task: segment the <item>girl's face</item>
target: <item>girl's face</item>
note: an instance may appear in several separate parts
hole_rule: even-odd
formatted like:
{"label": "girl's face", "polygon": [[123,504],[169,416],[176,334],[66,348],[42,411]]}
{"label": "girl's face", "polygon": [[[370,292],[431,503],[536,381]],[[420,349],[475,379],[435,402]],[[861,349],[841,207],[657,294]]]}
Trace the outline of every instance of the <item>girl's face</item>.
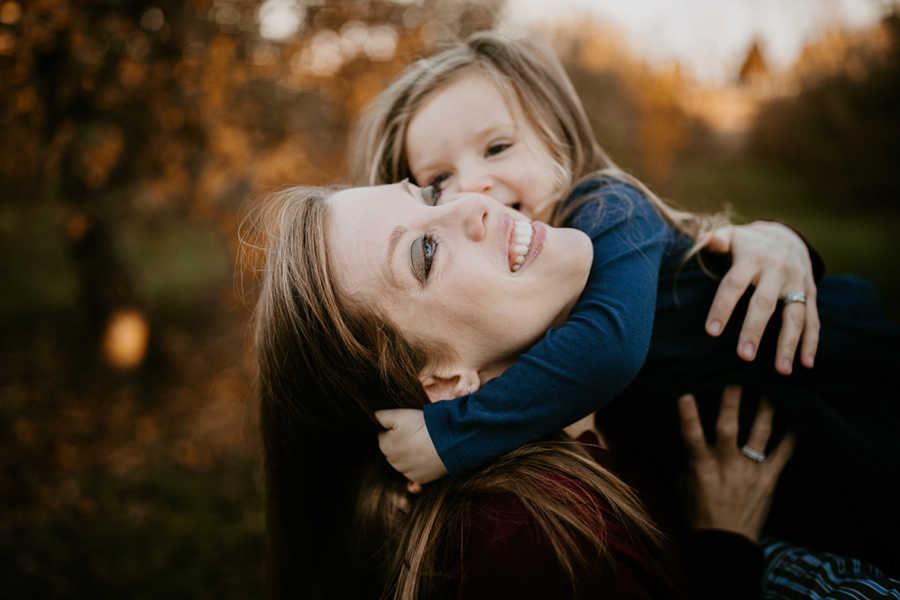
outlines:
{"label": "girl's face", "polygon": [[406,136],[405,145],[411,173],[420,185],[439,185],[446,192],[475,192],[489,195],[500,203],[517,209],[531,217],[558,197],[558,170],[553,160],[517,106],[511,107],[499,89],[484,75],[476,71],[468,71],[431,95],[411,119]]}
{"label": "girl's face", "polygon": [[570,228],[554,228],[535,222],[482,194],[461,194],[436,203],[429,191],[405,182],[393,185],[357,188],[339,192],[330,199],[327,220],[327,248],[338,288],[357,301],[378,307],[408,338],[449,348],[454,365],[480,373],[498,369],[537,341],[550,327],[563,321],[584,288],[592,260],[591,242],[585,233]]}

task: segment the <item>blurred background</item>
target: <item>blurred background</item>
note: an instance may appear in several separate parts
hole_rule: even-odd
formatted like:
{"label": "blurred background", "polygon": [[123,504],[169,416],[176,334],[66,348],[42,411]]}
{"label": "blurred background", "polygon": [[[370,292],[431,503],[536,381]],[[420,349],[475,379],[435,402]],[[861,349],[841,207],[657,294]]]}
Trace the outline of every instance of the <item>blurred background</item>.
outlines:
{"label": "blurred background", "polygon": [[473,31],[497,26],[518,33],[536,31],[555,46],[584,100],[601,143],[620,164],[677,204],[708,211],[729,203],[740,219],[775,218],[796,226],[822,252],[831,272],[859,272],[878,283],[891,318],[900,317],[900,281],[895,261],[900,249],[900,19],[896,2],[871,0],[683,1],[675,13],[666,0],[588,1],[312,0],[0,0],[0,247],[2,350],[0,358],[0,533],[1,577],[8,597],[247,598],[261,595],[263,514],[248,322],[252,297],[242,292],[236,231],[243,212],[268,191],[285,184],[339,182],[345,169],[346,134],[363,106],[415,57]]}

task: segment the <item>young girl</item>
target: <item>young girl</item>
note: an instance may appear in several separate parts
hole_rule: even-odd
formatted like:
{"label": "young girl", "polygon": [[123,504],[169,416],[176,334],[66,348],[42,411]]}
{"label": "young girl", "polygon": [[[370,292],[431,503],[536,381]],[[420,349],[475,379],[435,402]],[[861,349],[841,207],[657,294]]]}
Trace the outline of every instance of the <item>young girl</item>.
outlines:
{"label": "young girl", "polygon": [[[892,395],[883,377],[897,367],[897,330],[881,322],[870,289],[857,280],[823,280],[819,306],[827,325],[815,371],[793,373],[792,359],[804,318],[809,322],[801,350],[801,363],[812,368],[817,344],[816,291],[811,279],[788,285],[765,277],[756,282],[756,293],[738,305],[749,317],[741,331],[726,326],[730,311],[752,277],[728,274],[740,284],[717,296],[709,319],[703,314],[717,287],[698,257],[684,259],[716,222],[669,208],[633,178],[616,169],[594,142],[584,111],[557,61],[525,45],[481,33],[458,47],[415,64],[378,99],[363,128],[357,170],[371,184],[410,178],[421,185],[430,185],[435,203],[449,192],[479,191],[531,214],[582,229],[592,238],[593,262],[584,291],[565,323],[549,332],[500,377],[477,389],[490,375],[451,369],[435,376],[426,389],[436,402],[419,411],[386,411],[378,415],[388,429],[380,443],[391,464],[417,483],[470,470],[596,410],[618,456],[627,458],[639,484],[672,489],[678,432],[664,410],[648,411],[647,401],[694,390],[710,392],[727,383],[756,384],[775,402],[800,437],[800,451],[786,487],[797,493],[777,504],[773,517],[783,535],[796,535],[800,541],[873,558],[892,569],[900,564],[890,536],[899,529],[894,508],[900,497],[882,493],[880,482],[900,472],[894,435],[900,426],[895,408],[885,404]],[[524,222],[511,233],[510,270],[526,270],[541,250],[542,225]],[[760,337],[779,296],[785,300],[780,340]],[[422,241],[425,267],[440,250],[440,241],[426,236]],[[765,448],[744,448],[749,460],[765,460]],[[708,260],[710,269],[725,272],[725,266]],[[703,327],[716,338],[699,335]]]}

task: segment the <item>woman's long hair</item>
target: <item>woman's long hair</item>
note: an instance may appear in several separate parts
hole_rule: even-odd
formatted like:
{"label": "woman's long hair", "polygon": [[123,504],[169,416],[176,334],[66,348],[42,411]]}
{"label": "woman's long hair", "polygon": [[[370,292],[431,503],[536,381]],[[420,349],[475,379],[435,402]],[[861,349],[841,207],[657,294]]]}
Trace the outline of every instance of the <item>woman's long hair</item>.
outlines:
{"label": "woman's long hair", "polygon": [[[608,556],[603,540],[604,519],[595,499],[602,497],[638,544],[659,542],[659,535],[630,488],[595,462],[572,440],[546,441],[521,448],[467,478],[448,478],[429,484],[419,496],[407,494],[404,478],[388,466],[377,446],[378,425],[372,413],[377,409],[397,407],[421,408],[428,400],[417,376],[434,350],[411,343],[382,314],[346,299],[335,286],[326,249],[327,199],[335,190],[319,188],[290,188],[276,194],[252,216],[242,234],[247,248],[259,249],[260,292],[254,315],[258,384],[265,463],[269,584],[274,598],[361,597],[429,598],[444,596],[463,575],[457,563],[469,514],[489,494],[508,494],[518,499],[544,532],[564,569],[573,575],[577,566],[599,567]],[[560,487],[560,479],[574,483]]]}
{"label": "woman's long hair", "polygon": [[552,51],[523,40],[511,40],[492,32],[479,32],[443,51],[413,63],[365,109],[355,131],[350,164],[351,178],[358,185],[377,185],[398,182],[405,178],[414,179],[409,167],[405,143],[410,122],[428,98],[464,74],[474,72],[482,74],[495,84],[508,102],[511,112],[527,119],[555,165],[556,194],[535,211],[533,217],[556,226],[565,226],[580,202],[564,202],[575,186],[585,179],[598,176],[625,182],[638,189],[671,225],[695,240],[728,220],[720,215],[702,215],[677,209],[665,202],[637,179],[619,168],[599,145],[581,102],[565,71]]}

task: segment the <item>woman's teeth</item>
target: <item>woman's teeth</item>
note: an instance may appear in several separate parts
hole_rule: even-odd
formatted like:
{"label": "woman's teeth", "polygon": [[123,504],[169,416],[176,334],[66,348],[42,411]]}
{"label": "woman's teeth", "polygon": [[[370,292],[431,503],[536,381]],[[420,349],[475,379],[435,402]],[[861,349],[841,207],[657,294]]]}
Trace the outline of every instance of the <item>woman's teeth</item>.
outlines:
{"label": "woman's teeth", "polygon": [[519,270],[524,261],[530,247],[533,235],[533,228],[530,223],[523,221],[516,221],[514,226],[512,252],[513,259],[511,269],[515,271]]}

